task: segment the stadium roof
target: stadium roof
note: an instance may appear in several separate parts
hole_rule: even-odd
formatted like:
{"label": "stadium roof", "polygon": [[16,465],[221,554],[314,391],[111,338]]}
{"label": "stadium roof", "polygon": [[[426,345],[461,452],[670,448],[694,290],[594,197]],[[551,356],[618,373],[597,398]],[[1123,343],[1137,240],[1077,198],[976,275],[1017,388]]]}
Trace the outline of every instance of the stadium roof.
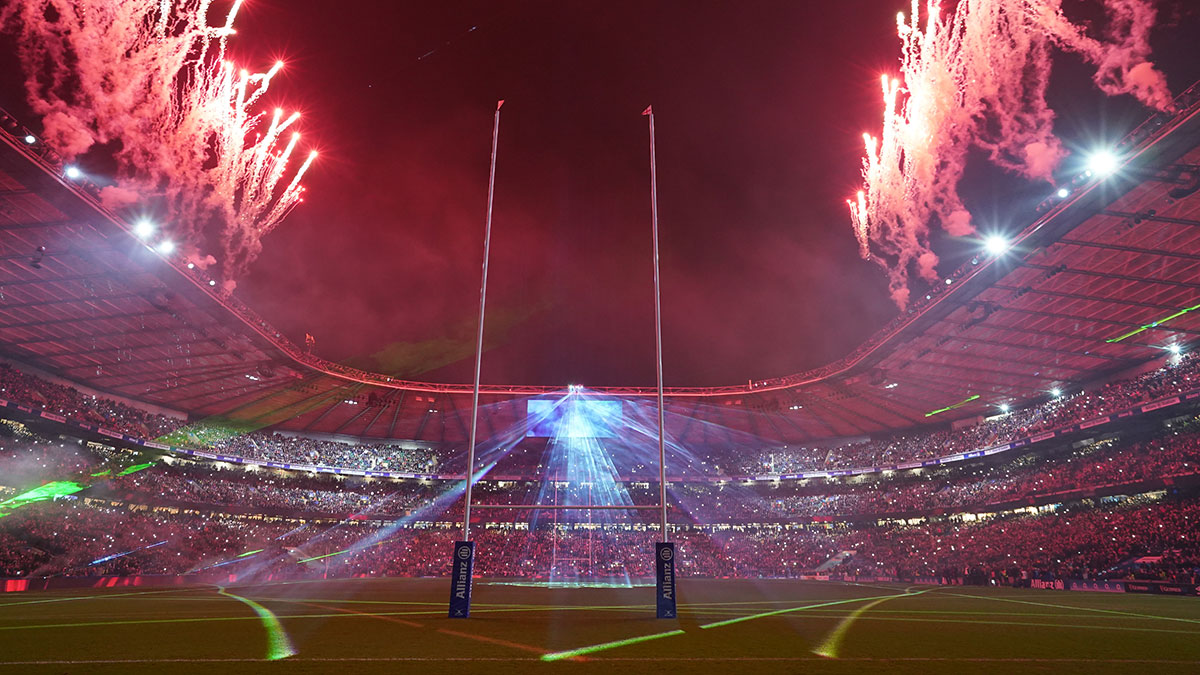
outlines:
{"label": "stadium roof", "polygon": [[[685,419],[672,432],[686,443],[720,443],[722,426],[783,443],[868,434],[990,413],[1004,402],[1017,406],[1160,358],[1172,344],[1185,348],[1200,332],[1200,103],[1195,86],[1179,98],[1181,112],[1153,116],[1114,150],[1121,165],[1112,175],[1082,175],[1044,203],[1039,216],[997,256],[982,251],[931,294],[840,361],[806,373],[728,387],[668,389],[669,405]],[[305,353],[238,301],[172,255],[161,255],[100,205],[94,185],[67,176],[51,155],[8,117],[0,141],[0,353],[98,390],[202,416],[232,417],[247,424],[299,431],[456,444],[466,442],[470,385],[411,382],[343,367]],[[494,403],[482,421],[484,436],[524,416],[518,397],[563,391],[563,387],[485,385],[483,403]],[[648,388],[592,389],[602,396],[652,396]]]}

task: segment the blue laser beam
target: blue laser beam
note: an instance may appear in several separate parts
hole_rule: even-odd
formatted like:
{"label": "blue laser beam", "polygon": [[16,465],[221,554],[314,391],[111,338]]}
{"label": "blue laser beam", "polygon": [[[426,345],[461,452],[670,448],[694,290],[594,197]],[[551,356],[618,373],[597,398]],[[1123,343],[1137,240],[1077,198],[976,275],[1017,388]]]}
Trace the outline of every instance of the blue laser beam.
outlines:
{"label": "blue laser beam", "polygon": [[100,558],[89,563],[87,566],[91,566],[129,555],[141,551],[153,548],[166,544],[166,539],[155,543],[125,552],[114,554]]}

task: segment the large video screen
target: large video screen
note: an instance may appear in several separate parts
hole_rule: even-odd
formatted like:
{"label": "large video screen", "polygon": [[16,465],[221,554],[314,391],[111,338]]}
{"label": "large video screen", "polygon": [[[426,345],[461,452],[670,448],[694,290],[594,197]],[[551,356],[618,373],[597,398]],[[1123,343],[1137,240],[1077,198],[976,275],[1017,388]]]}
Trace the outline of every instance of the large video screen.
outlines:
{"label": "large video screen", "polygon": [[526,436],[532,437],[567,438],[615,438],[622,425],[622,409],[620,400],[595,400],[570,397],[566,399],[531,399],[527,401],[528,430]]}

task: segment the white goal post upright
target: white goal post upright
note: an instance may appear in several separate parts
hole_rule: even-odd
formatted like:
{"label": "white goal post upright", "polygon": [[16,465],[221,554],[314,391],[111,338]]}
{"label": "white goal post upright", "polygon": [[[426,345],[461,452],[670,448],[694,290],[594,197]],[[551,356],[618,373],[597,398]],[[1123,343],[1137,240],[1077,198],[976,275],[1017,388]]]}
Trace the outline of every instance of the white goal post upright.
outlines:
{"label": "white goal post upright", "polygon": [[479,509],[526,510],[587,510],[653,510],[659,511],[662,541],[655,544],[654,565],[656,573],[656,617],[661,618],[676,618],[676,581],[674,560],[675,554],[674,543],[669,543],[665,457],[665,422],[662,353],[661,302],[659,264],[659,249],[654,120],[652,108],[648,106],[642,113],[649,120],[655,321],[659,467],[659,505],[596,505],[591,503],[590,492],[587,506],[564,505],[556,503],[552,505],[473,504],[473,489],[478,423],[478,408],[494,190],[500,110],[505,101],[499,100],[494,114],[479,311],[466,478],[462,541],[455,542],[452,554],[449,618],[469,618],[474,555],[475,549],[470,537],[470,523],[472,506]]}
{"label": "white goal post upright", "polygon": [[500,113],[504,100],[498,100],[494,117],[485,227],[485,235],[473,386],[470,430],[466,472],[466,482],[462,540],[455,543],[452,556],[452,581],[449,614],[450,618],[469,618],[474,552],[474,545],[470,538],[470,525],[478,420],[478,411],[484,326],[494,191]]}
{"label": "white goal post upright", "polygon": [[650,105],[641,113],[648,118],[651,179],[651,206],[653,249],[653,268],[655,320],[657,390],[658,436],[661,521],[661,542],[656,544],[654,560],[656,575],[656,618],[676,618],[676,577],[674,567],[674,546],[669,540],[667,517],[667,499],[665,457],[665,437],[662,344],[658,217],[654,114]]}

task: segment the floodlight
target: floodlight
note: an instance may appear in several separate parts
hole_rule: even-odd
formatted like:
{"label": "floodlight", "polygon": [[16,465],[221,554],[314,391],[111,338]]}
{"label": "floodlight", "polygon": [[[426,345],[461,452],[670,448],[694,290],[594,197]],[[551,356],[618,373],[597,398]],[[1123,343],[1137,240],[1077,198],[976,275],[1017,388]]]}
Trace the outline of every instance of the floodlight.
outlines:
{"label": "floodlight", "polygon": [[176,246],[174,242],[168,239],[164,239],[158,244],[156,248],[159,253],[163,255],[169,255],[176,250]]}
{"label": "floodlight", "polygon": [[36,137],[31,134],[25,135],[23,140],[28,144],[32,145],[37,141]]}
{"label": "floodlight", "polygon": [[133,229],[134,234],[139,238],[145,240],[151,237],[154,233],[156,229],[155,225],[151,221],[144,219],[135,222]]}
{"label": "floodlight", "polygon": [[1070,190],[1064,187],[1058,190],[1056,194],[1061,199],[1065,199],[1070,196]]}
{"label": "floodlight", "polygon": [[1010,245],[1008,241],[1005,237],[998,235],[990,235],[985,239],[984,244],[985,250],[990,254],[996,256],[1000,255],[1007,251]]}
{"label": "floodlight", "polygon": [[81,178],[83,176],[83,172],[77,167],[73,165],[70,165],[65,168],[64,173],[66,177],[73,180]]}
{"label": "floodlight", "polygon": [[1007,403],[1001,403],[999,407],[1002,413],[1007,413],[1010,411],[1010,405]]}
{"label": "floodlight", "polygon": [[1053,388],[1050,392],[1052,396],[1056,398],[1061,396],[1062,394],[1061,390],[1060,389],[1056,387],[1057,388]]}
{"label": "floodlight", "polygon": [[1111,151],[1100,151],[1091,155],[1088,160],[1088,169],[1096,175],[1103,177],[1107,176],[1115,172],[1119,167],[1119,160]]}

